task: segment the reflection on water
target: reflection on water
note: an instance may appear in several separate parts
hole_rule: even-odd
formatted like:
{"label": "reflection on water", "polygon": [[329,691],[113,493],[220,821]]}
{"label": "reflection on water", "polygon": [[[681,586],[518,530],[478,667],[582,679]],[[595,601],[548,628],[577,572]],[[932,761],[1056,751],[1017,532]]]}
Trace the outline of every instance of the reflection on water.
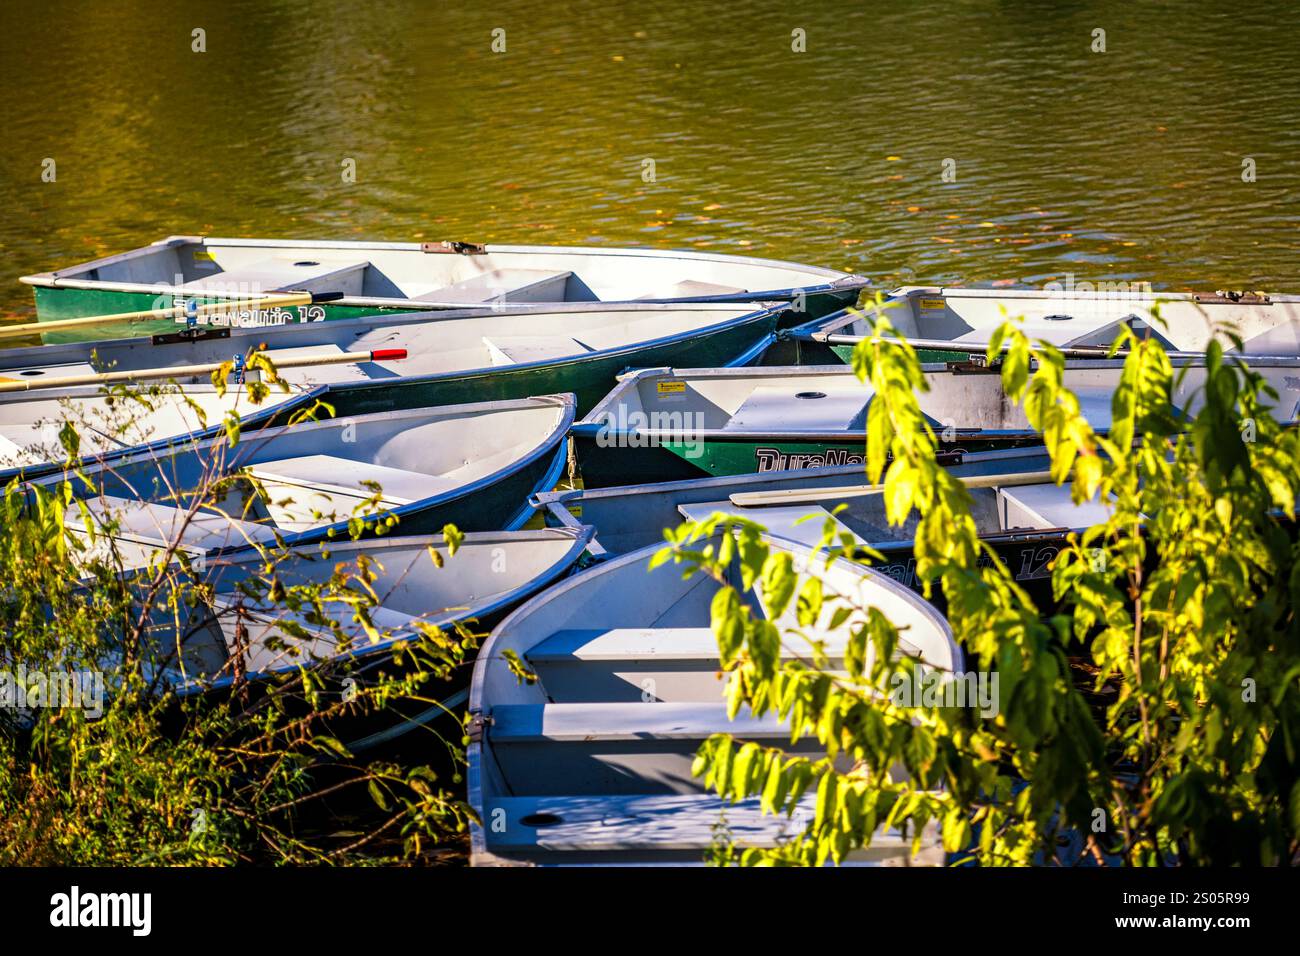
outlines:
{"label": "reflection on water", "polygon": [[[1034,285],[1065,277],[1150,280],[1157,288],[1300,288],[1294,274],[1300,240],[1300,31],[1293,9],[1235,5],[1216,13],[1185,2],[1145,12],[1136,5],[1023,0],[824,1],[807,13],[778,0],[709,5],[690,0],[629,4],[519,0],[489,6],[396,0],[368,3],[232,0],[185,10],[126,0],[116,4],[5,5],[0,14],[0,191],[1,313],[30,317],[30,291],[15,276],[122,250],[171,234],[632,244],[702,248],[794,259],[863,272],[881,283],[1013,281]],[[41,162],[56,160],[57,182],[41,183]],[[191,52],[194,28],[205,29],[207,53]],[[356,161],[357,182],[341,181],[345,159]],[[806,34],[806,53],[791,51],[794,30]],[[1246,158],[1254,160],[1257,182],[1241,181]],[[1091,52],[1098,28],[1105,30],[1106,53]],[[496,29],[505,30],[505,53],[491,50]]]}

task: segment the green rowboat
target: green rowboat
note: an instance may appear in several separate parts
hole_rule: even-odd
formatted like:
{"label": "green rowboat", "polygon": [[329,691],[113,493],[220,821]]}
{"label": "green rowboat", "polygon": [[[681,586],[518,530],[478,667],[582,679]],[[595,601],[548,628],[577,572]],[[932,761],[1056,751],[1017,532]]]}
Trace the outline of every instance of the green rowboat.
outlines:
{"label": "green rowboat", "polygon": [[[1157,293],[1122,283],[1080,284],[1056,290],[1001,290],[905,286],[887,295],[881,308],[889,322],[916,348],[923,362],[965,361],[986,354],[992,334],[1007,319],[1018,319],[1029,338],[1048,341],[1071,358],[1103,358],[1122,328],[1129,328],[1143,337],[1158,337],[1172,353],[1201,354],[1216,337],[1225,348],[1255,355],[1300,356],[1300,296],[1234,292],[1198,293]],[[876,308],[865,310],[849,309],[811,321],[783,333],[783,359],[794,364],[819,364],[839,360],[849,364],[855,345],[872,332]]]}
{"label": "green rowboat", "polygon": [[[616,388],[571,429],[585,486],[592,487],[861,464],[865,460],[867,414],[873,391],[845,366],[711,369],[647,369],[624,376]],[[974,451],[1041,444],[1020,408],[1005,399],[998,370],[972,366],[927,365],[923,367],[930,388],[918,398],[943,451],[953,457]],[[1099,432],[1108,429],[1112,399],[1122,371],[1123,360],[1068,360],[1063,381],[1078,397],[1082,412]],[[1300,404],[1300,357],[1251,361],[1252,370],[1268,379],[1280,396],[1278,414],[1291,420]],[[1173,360],[1176,368],[1188,367],[1173,395],[1175,410],[1194,411],[1205,376],[1203,363],[1184,358]]]}
{"label": "green rowboat", "polygon": [[[457,309],[488,303],[501,310],[527,304],[580,302],[737,303],[788,301],[798,322],[816,318],[853,304],[867,280],[847,273],[781,261],[689,251],[436,243],[267,240],[173,236],[139,249],[53,271],[21,277],[34,288],[38,320],[45,321],[169,308],[179,304],[245,300],[229,311],[203,317],[202,325],[262,327],[397,312]],[[172,332],[187,325],[185,317],[142,320],[95,330],[73,329],[44,333],[49,343]],[[337,296],[336,300],[297,306],[263,308],[246,300],[289,290]]]}
{"label": "green rowboat", "polygon": [[[695,360],[721,365],[750,362],[768,346],[785,307],[700,303],[675,306],[655,305],[537,307],[503,314],[485,310],[365,318],[272,328],[209,330],[194,338],[127,339],[90,345],[43,346],[0,352],[2,388],[32,387],[34,391],[0,392],[0,478],[37,477],[54,469],[63,455],[57,435],[61,420],[72,417],[83,436],[83,450],[97,457],[113,457],[142,446],[155,448],[216,434],[226,413],[239,412],[245,430],[284,420],[283,413],[322,398],[341,416],[520,398],[543,394],[575,393],[579,415],[601,399],[627,368]],[[257,347],[273,361],[322,362],[279,369],[289,393],[274,388],[264,406],[253,406],[239,389],[217,397],[208,373],[180,372],[181,367],[232,361]],[[110,368],[112,373],[154,382],[166,378],[154,412],[109,401],[97,385],[60,386],[60,381],[83,380]],[[324,365],[358,353],[375,355],[373,360]],[[206,422],[189,406],[192,398],[203,406]]]}

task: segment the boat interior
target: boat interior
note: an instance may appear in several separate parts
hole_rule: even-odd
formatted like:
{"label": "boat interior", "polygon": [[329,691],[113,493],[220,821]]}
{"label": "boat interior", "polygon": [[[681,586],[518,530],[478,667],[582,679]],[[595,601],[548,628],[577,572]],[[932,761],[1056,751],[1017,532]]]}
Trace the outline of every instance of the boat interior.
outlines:
{"label": "boat interior", "polygon": [[[378,541],[330,543],[289,552],[248,550],[210,557],[203,570],[203,580],[214,589],[211,603],[191,606],[199,593],[190,587],[177,589],[186,607],[184,631],[177,627],[176,618],[160,607],[149,625],[155,648],[180,664],[167,670],[179,682],[201,677],[209,681],[229,677],[238,624],[246,629],[245,667],[249,673],[268,673],[335,656],[345,649],[355,653],[376,652],[411,634],[418,623],[444,627],[489,611],[568,568],[580,553],[584,539],[580,533],[545,531],[468,533],[453,556],[441,537],[408,537]],[[297,611],[267,597],[273,581],[302,598]],[[306,636],[291,634],[283,626],[290,623],[306,632]],[[373,638],[362,621],[363,616],[379,635]],[[441,568],[431,558],[431,548],[443,559]]]}
{"label": "boat interior", "polygon": [[[1247,353],[1283,355],[1295,354],[1300,346],[1300,296],[1269,296],[1266,302],[1240,302],[1218,296],[1198,296],[1190,293],[1096,292],[905,287],[886,297],[886,317],[908,339],[950,341],[956,344],[987,344],[993,331],[1009,319],[1022,318],[1022,328],[1032,339],[1043,339],[1059,347],[1103,347],[1112,344],[1122,326],[1132,327],[1140,336],[1157,338],[1172,350],[1203,352],[1216,329],[1231,330],[1243,337]],[[829,320],[820,328],[835,335],[869,335],[872,311]]]}
{"label": "boat interior", "polygon": [[[405,348],[407,357],[353,364],[309,365],[281,370],[282,379],[302,387],[329,383],[439,374],[575,358],[658,339],[687,334],[753,314],[760,306],[701,303],[672,307],[637,307],[564,311],[421,313],[378,319],[352,319],[233,331],[230,337],[156,344],[148,338],[124,339],[103,343],[40,346],[0,359],[0,379],[31,380],[53,377],[225,362],[255,346],[264,346],[273,363],[278,359],[328,358],[352,352]],[[176,379],[180,381],[209,381],[209,372]]]}
{"label": "boat interior", "polygon": [[276,291],[342,292],[348,298],[382,298],[441,304],[627,301],[733,295],[822,284],[842,275],[831,271],[745,258],[705,254],[553,247],[470,246],[458,243],[463,252],[442,243],[284,242],[174,236],[157,244],[54,272],[55,279],[176,288],[195,294],[254,295]]}
{"label": "boat interior", "polygon": [[[517,465],[524,458],[559,448],[572,415],[572,400],[566,395],[514,401],[382,413],[269,428],[246,435],[232,451],[223,437],[170,455],[99,464],[87,471],[98,494],[85,499],[100,557],[113,547],[124,565],[139,566],[176,539],[191,554],[270,541],[274,536],[317,531],[362,517],[453,498]],[[243,476],[218,502],[205,492],[214,476],[233,474]],[[86,518],[73,516],[69,525],[89,536]]]}
{"label": "boat interior", "polygon": [[[477,852],[537,862],[592,863],[633,860],[698,862],[710,843],[722,806],[690,771],[696,750],[712,733],[726,733],[799,753],[813,753],[811,738],[790,743],[790,732],[772,714],[759,718],[745,710],[729,721],[721,690],[717,641],[710,626],[710,606],[719,584],[703,574],[686,579],[672,562],[650,569],[654,546],[612,560],[571,578],[521,607],[495,631],[476,668],[470,711],[483,715],[485,729],[477,762],[471,752],[471,801],[478,786],[484,820],[503,819],[505,826],[476,830]],[[809,655],[816,640],[833,664],[844,659],[844,637],[853,627],[828,628],[837,595],[849,601],[856,621],[876,606],[901,628],[899,652],[940,670],[961,669],[961,655],[945,622],[928,604],[883,575],[840,561],[819,569],[829,604],[814,627],[799,628],[793,607],[773,622],[783,631],[783,656],[792,659]],[[740,805],[726,810],[728,825],[743,819],[741,841],[769,846],[784,836],[790,821],[753,812],[756,808]],[[536,682],[519,682],[509,665],[506,651],[513,652],[537,674]],[[775,547],[790,551],[797,573],[807,573],[812,553],[773,539]],[[897,852],[900,844],[885,836],[868,856],[878,859]],[[760,618],[766,614],[752,593],[742,597]],[[739,588],[738,567],[731,568],[732,583]]]}

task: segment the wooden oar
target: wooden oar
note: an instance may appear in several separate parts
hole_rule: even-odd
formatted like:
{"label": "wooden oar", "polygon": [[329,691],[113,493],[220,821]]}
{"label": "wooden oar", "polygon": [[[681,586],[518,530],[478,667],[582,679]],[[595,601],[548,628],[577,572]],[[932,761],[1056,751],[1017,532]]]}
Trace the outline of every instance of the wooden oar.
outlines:
{"label": "wooden oar", "polygon": [[172,318],[183,315],[201,316],[252,307],[287,307],[333,301],[343,298],[343,292],[316,293],[304,292],[270,293],[250,298],[226,300],[189,306],[185,302],[179,305],[157,309],[5,326],[0,326],[0,338],[16,337],[36,333],[52,333],[69,329]]}
{"label": "wooden oar", "polygon": [[[884,484],[869,485],[852,485],[812,490],[796,489],[785,489],[767,492],[734,493],[729,499],[732,504],[739,507],[757,507],[769,505],[801,504],[878,494],[884,491]],[[1050,471],[1031,472],[967,477],[959,479],[969,488],[1024,485],[1045,483],[1053,480]]]}
{"label": "wooden oar", "polygon": [[[0,382],[0,394],[43,389],[191,376],[209,374],[221,368],[226,363],[201,364],[54,377],[45,379]],[[407,349],[380,349],[376,350],[312,356],[287,357],[273,363],[277,369],[406,359]]]}

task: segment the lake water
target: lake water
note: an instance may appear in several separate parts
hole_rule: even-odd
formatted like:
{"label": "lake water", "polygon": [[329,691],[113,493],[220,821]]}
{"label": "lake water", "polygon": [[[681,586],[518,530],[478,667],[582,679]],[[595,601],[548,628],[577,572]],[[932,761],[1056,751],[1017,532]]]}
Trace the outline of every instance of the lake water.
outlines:
{"label": "lake water", "polygon": [[[31,296],[16,277],[131,248],[173,234],[650,245],[788,258],[864,273],[882,284],[1141,280],[1162,288],[1300,290],[1300,21],[1294,6],[1175,4],[1145,11],[1135,4],[1002,0],[820,3],[807,12],[778,1],[732,2],[434,4],[412,0],[328,4],[228,0],[187,10],[152,3],[5,5],[0,14],[0,256],[0,314],[31,319]],[[192,51],[194,29],[205,30],[206,53]],[[45,159],[55,160],[56,182],[41,181]],[[341,175],[351,159],[356,182]]]}

